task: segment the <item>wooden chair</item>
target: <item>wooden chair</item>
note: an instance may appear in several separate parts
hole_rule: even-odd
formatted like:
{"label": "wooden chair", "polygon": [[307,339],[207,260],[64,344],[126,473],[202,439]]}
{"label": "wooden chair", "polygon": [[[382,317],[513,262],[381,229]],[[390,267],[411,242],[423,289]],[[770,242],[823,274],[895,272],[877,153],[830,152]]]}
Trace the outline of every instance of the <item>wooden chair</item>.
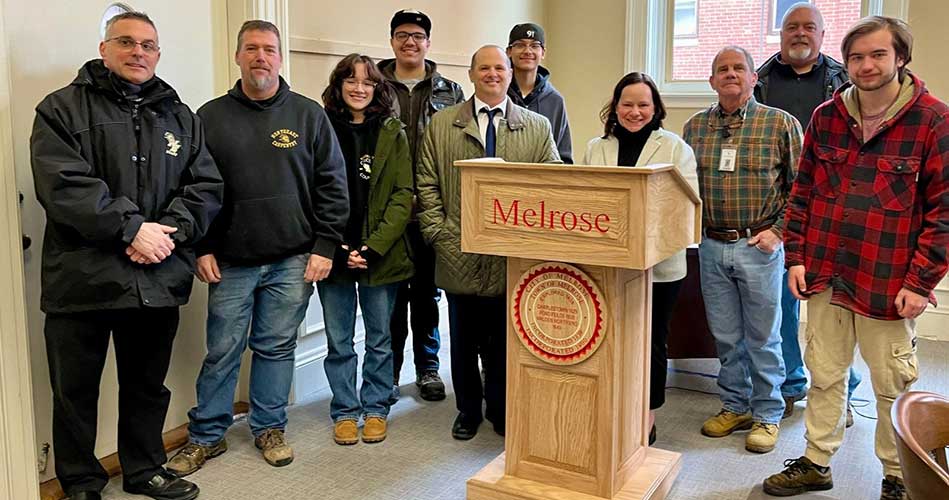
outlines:
{"label": "wooden chair", "polygon": [[913,391],[900,396],[893,405],[891,413],[904,482],[910,497],[915,500],[940,499],[949,499],[949,465],[947,465],[947,446],[949,446],[949,399],[931,392]]}

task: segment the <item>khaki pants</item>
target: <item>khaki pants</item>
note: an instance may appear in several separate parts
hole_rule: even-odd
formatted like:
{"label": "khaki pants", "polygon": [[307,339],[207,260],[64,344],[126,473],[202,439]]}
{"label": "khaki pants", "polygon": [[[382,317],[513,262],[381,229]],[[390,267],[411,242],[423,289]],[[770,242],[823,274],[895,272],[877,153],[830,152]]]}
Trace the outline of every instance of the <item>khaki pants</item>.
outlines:
{"label": "khaki pants", "polygon": [[805,337],[806,344],[804,361],[811,374],[812,384],[806,395],[808,399],[805,414],[807,450],[804,455],[818,465],[828,466],[832,456],[840,446],[844,437],[847,378],[853,360],[855,347],[859,346],[861,355],[868,366],[877,404],[877,417],[875,437],[875,451],[882,463],[885,475],[902,476],[899,464],[891,418],[891,407],[896,398],[908,390],[918,377],[916,351],[915,320],[879,320],[861,316],[830,303],[832,288],[807,300],[807,323]]}

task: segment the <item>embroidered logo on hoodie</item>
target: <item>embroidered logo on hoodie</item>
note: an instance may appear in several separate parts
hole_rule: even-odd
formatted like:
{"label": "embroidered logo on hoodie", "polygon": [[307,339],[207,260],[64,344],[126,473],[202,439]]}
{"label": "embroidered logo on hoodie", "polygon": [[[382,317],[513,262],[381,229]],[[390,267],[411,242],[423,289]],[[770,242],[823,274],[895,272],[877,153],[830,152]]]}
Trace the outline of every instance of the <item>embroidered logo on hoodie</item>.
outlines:
{"label": "embroidered logo on hoodie", "polygon": [[272,141],[272,145],[277,148],[286,149],[294,147],[298,144],[297,141],[299,134],[298,133],[288,129],[279,129],[271,134]]}

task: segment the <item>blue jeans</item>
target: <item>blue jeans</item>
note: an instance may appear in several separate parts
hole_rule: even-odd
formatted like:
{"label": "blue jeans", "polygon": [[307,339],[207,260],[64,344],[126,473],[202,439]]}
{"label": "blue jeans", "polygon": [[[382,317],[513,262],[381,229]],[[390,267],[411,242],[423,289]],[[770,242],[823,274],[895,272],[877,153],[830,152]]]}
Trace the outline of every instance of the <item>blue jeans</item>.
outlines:
{"label": "blue jeans", "polygon": [[[324,367],[333,395],[331,402],[331,417],[335,423],[342,420],[359,420],[360,416],[387,418],[393,386],[393,353],[391,347],[390,321],[400,283],[376,286],[358,285],[354,282],[332,282],[324,281],[316,284],[323,309],[328,347],[328,354],[324,362]],[[365,327],[365,356],[363,361],[362,384],[358,397],[356,389],[357,355],[354,349],[354,337],[357,294]]]}
{"label": "blue jeans", "polygon": [[242,354],[248,345],[253,353],[250,380],[250,406],[249,425],[255,437],[270,429],[285,429],[287,422],[286,410],[293,374],[298,327],[302,322],[314,287],[303,279],[309,255],[302,254],[261,266],[233,266],[220,261],[221,282],[209,286],[207,330],[207,354],[196,384],[197,406],[189,411],[189,432],[191,441],[205,446],[219,442],[232,422],[233,403]]}
{"label": "blue jeans", "polygon": [[730,243],[703,238],[699,248],[702,290],[710,329],[715,339],[721,366],[718,381],[723,408],[742,415],[750,410],[756,422],[778,424],[782,418],[784,403],[780,390],[785,377],[785,368],[781,353],[781,339],[779,329],[781,318],[780,302],[784,261],[784,250],[782,245],[770,255],[747,243],[746,238]]}
{"label": "blue jeans", "polygon": [[[786,379],[781,388],[782,395],[786,397],[805,395],[807,388],[807,376],[805,372],[799,341],[800,309],[799,301],[793,296],[787,286],[788,280],[786,270],[783,278],[782,297],[781,301],[782,311],[781,331],[783,359],[786,367]],[[848,387],[848,401],[851,399],[854,391],[861,381],[861,375],[851,367],[849,372]]]}

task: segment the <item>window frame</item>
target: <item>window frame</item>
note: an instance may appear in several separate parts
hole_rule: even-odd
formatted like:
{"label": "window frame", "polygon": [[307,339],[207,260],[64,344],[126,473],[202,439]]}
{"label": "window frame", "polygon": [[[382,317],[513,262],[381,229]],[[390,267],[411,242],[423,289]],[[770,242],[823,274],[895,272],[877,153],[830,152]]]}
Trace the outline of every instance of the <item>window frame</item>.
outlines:
{"label": "window frame", "polygon": [[[664,105],[668,108],[700,108],[714,102],[715,96],[706,80],[671,80],[672,53],[675,42],[684,38],[674,36],[674,0],[627,0],[626,6],[625,57],[625,72],[638,71],[647,73],[656,81],[663,96]],[[861,0],[861,15],[879,14],[906,19],[909,0]],[[696,4],[697,24],[698,29],[698,0]]]}
{"label": "window frame", "polygon": [[672,5],[673,35],[673,39],[678,40],[696,38],[698,37],[698,8],[699,0],[690,0],[692,3],[692,9],[694,22],[693,31],[689,33],[685,33],[676,35],[674,31],[675,9],[675,0],[672,0]]}

